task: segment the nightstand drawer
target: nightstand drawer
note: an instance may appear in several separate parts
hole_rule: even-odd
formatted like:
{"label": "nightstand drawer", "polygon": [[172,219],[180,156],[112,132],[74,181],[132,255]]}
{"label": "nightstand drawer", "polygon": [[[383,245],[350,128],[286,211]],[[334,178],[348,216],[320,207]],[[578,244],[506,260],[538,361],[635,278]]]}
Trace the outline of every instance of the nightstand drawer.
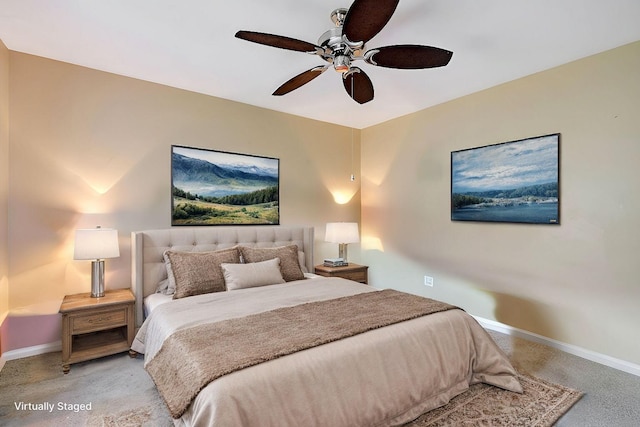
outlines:
{"label": "nightstand drawer", "polygon": [[71,317],[71,333],[75,335],[87,332],[107,329],[128,324],[127,323],[127,307],[123,307],[117,309],[100,312],[94,312],[90,314],[80,315]]}
{"label": "nightstand drawer", "polygon": [[362,270],[360,271],[348,272],[344,272],[340,274],[340,277],[354,281],[364,283],[368,282],[367,281],[367,276],[366,271]]}
{"label": "nightstand drawer", "polygon": [[314,270],[315,274],[326,277],[338,277],[366,284],[368,283],[368,266],[359,265],[354,263],[350,263],[346,266],[331,267],[323,265],[316,265]]}

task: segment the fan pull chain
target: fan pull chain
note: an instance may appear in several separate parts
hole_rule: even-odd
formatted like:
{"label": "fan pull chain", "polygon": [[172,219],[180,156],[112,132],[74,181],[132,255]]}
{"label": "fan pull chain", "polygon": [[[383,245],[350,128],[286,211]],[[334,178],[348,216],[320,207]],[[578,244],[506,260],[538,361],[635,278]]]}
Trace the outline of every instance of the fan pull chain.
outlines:
{"label": "fan pull chain", "polygon": [[[351,169],[352,171],[350,177],[350,181],[353,182],[355,181],[355,174],[353,173],[354,161],[354,131],[352,126],[351,128]],[[354,75],[351,75],[351,94],[352,100],[354,97]]]}

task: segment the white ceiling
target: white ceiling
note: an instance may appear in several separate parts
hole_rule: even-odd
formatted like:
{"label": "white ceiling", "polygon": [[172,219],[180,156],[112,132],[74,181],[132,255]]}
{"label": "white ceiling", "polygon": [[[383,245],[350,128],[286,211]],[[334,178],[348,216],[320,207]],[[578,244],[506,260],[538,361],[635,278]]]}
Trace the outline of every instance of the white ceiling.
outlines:
{"label": "white ceiling", "polygon": [[237,39],[233,35],[240,29],[283,35],[315,43],[320,35],[333,26],[329,16],[335,8],[350,6],[350,0],[236,0],[232,1],[210,0],[0,0],[0,38],[9,49],[176,87],[257,106],[357,128],[363,128],[468,94],[612,48],[640,40],[640,0],[401,0],[389,24],[367,44],[368,48],[394,44],[422,44],[444,48],[455,53],[447,67],[424,70],[395,70],[358,63],[372,80],[375,88],[375,99],[364,105],[357,104],[347,96],[337,73],[330,70],[301,88],[280,98],[270,95],[281,84],[298,73],[324,63],[319,57],[260,45]]}

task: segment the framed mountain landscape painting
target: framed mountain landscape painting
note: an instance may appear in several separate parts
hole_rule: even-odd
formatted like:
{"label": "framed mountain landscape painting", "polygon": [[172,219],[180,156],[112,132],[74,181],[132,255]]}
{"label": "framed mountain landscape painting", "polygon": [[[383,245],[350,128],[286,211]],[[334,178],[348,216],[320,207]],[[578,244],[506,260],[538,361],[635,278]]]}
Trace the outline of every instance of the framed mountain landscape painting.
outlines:
{"label": "framed mountain landscape painting", "polygon": [[279,159],[220,151],[172,145],[171,166],[172,202],[172,225],[279,225]]}
{"label": "framed mountain landscape painting", "polygon": [[560,200],[559,181],[559,152],[560,134],[552,134],[520,140],[451,152],[451,219],[455,221],[471,221],[546,224],[560,224],[559,204]]}

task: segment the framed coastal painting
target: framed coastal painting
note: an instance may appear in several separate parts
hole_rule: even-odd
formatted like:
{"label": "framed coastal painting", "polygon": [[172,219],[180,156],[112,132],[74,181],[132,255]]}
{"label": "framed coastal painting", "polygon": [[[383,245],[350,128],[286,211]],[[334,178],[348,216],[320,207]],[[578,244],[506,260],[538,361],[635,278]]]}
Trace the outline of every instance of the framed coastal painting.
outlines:
{"label": "framed coastal painting", "polygon": [[451,220],[456,221],[505,222],[512,223],[551,224],[560,224],[560,189],[559,174],[560,134],[551,134],[514,141],[451,152]]}
{"label": "framed coastal painting", "polygon": [[171,151],[172,225],[279,225],[279,159],[252,155],[173,145]]}

